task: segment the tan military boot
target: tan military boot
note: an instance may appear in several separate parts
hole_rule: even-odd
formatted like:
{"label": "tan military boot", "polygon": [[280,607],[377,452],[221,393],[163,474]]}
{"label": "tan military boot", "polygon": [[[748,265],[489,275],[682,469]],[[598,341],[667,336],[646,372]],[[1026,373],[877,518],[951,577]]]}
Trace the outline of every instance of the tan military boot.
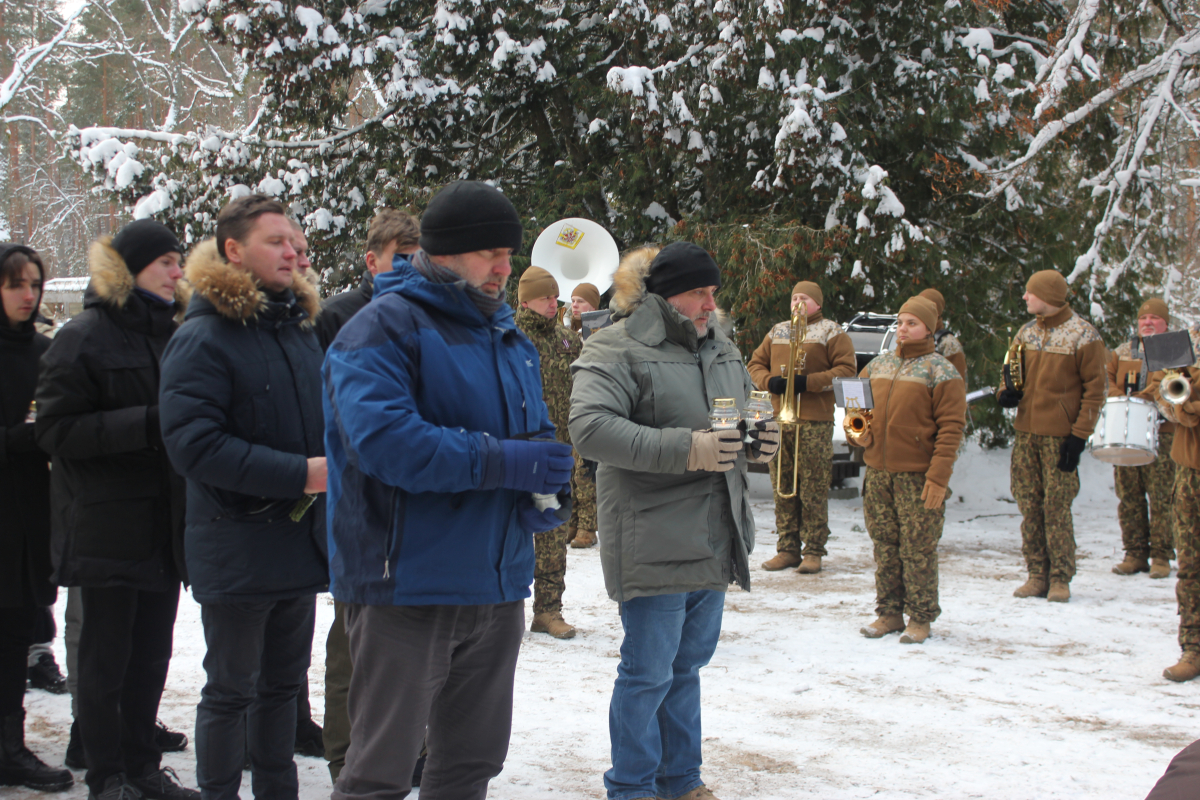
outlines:
{"label": "tan military boot", "polygon": [[678,800],[720,800],[707,787],[702,785],[681,796]]}
{"label": "tan military boot", "polygon": [[822,557],[813,555],[805,555],[800,565],[797,570],[798,573],[805,574],[815,574],[821,571]]}
{"label": "tan military boot", "polygon": [[1146,558],[1139,558],[1126,554],[1123,561],[1112,567],[1112,572],[1121,575],[1132,575],[1141,572],[1148,572],[1150,568]]}
{"label": "tan military boot", "polygon": [[1149,571],[1149,577],[1152,579],[1164,579],[1169,577],[1171,572],[1170,563],[1167,559],[1155,558],[1151,560],[1151,565]]}
{"label": "tan military boot", "polygon": [[574,526],[569,526],[567,533],[567,544],[571,543],[576,537],[578,533],[578,529]]}
{"label": "tan military boot", "polygon": [[926,622],[918,622],[910,619],[909,623],[900,637],[899,642],[906,644],[923,644],[930,634],[930,623]]}
{"label": "tan military boot", "polygon": [[776,555],[762,564],[763,569],[769,571],[777,571],[796,566],[801,563],[801,556],[797,554],[789,552],[778,552]]}
{"label": "tan military boot", "polygon": [[1163,677],[1176,682],[1185,682],[1193,679],[1200,675],[1200,652],[1194,651],[1184,651],[1178,663],[1164,670]]}
{"label": "tan military boot", "polygon": [[576,536],[570,543],[571,548],[589,548],[595,545],[597,541],[596,535],[594,531],[582,530],[578,530]]}
{"label": "tan military boot", "polygon": [[905,626],[903,616],[899,614],[893,615],[881,615],[875,621],[859,630],[866,638],[880,638],[890,633],[904,630]]}
{"label": "tan military boot", "polygon": [[1046,599],[1050,602],[1064,603],[1069,602],[1070,596],[1069,583],[1060,579],[1051,579]]}
{"label": "tan military boot", "polygon": [[564,621],[560,612],[542,612],[534,616],[531,626],[531,631],[536,633],[541,632],[547,633],[557,639],[569,639],[574,637],[576,633],[575,628]]}
{"label": "tan military boot", "polygon": [[1018,598],[1041,597],[1046,597],[1048,590],[1047,580],[1044,576],[1036,575],[1030,575],[1025,583],[1014,591],[1013,596]]}

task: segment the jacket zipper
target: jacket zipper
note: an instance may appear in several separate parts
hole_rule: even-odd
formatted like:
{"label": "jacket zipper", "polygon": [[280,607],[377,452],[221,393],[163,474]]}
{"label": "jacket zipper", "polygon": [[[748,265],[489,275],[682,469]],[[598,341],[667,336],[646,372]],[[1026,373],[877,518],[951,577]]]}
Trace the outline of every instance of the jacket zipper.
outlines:
{"label": "jacket zipper", "polygon": [[383,558],[384,565],[382,578],[385,580],[390,580],[390,553],[395,541],[395,533],[397,524],[396,497],[397,487],[392,487],[390,496],[391,516],[387,537],[385,543]]}

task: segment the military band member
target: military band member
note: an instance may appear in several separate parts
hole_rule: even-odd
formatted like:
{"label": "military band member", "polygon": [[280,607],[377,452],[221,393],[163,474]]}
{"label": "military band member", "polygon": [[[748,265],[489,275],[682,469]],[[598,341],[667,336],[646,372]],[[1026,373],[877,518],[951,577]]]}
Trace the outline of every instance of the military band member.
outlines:
{"label": "military band member", "polygon": [[1078,462],[1097,420],[1106,390],[1105,362],[1106,348],[1096,328],[1073,312],[1067,301],[1068,285],[1061,274],[1051,269],[1035,273],[1028,281],[1023,298],[1029,312],[1037,316],[1019,330],[1013,342],[1024,345],[1024,391],[1001,388],[996,395],[1001,407],[1018,409],[1014,426],[1016,430],[1011,466],[1011,488],[1022,515],[1022,547],[1029,579],[1013,593],[1016,598],[1043,597],[1052,602],[1069,602],[1069,584],[1075,573],[1075,544],[1071,505],[1079,490]]}
{"label": "military band member", "polygon": [[[578,334],[557,323],[559,286],[551,273],[532,265],[521,276],[518,286],[520,306],[515,315],[515,323],[537,348],[540,359],[543,394],[558,440],[566,444],[571,443],[568,427],[571,387],[570,365],[581,353],[582,341]],[[535,535],[534,612],[531,628],[532,632],[545,632],[556,638],[567,639],[575,636],[576,630],[562,618],[562,604],[567,564],[568,523]]]}
{"label": "military band member", "polygon": [[[1157,457],[1152,463],[1141,466],[1114,466],[1114,487],[1119,500],[1118,518],[1122,533],[1124,560],[1111,569],[1116,574],[1129,575],[1148,571],[1151,578],[1167,578],[1170,574],[1170,561],[1175,557],[1172,512],[1171,508],[1175,466],[1170,456],[1176,427],[1171,421],[1159,420]],[[1109,357],[1106,366],[1109,397],[1131,396],[1154,402],[1158,395],[1148,393],[1148,373],[1142,349],[1142,337],[1167,332],[1169,310],[1163,299],[1151,298],[1144,302],[1138,311],[1137,334],[1132,340],[1121,343]]]}
{"label": "military band member", "polygon": [[[1179,662],[1163,671],[1164,678],[1178,682],[1190,681],[1200,675],[1200,369],[1190,367],[1183,371],[1190,381],[1191,391],[1188,401],[1176,406],[1162,401],[1158,389],[1163,373],[1151,373],[1149,389],[1158,400],[1159,408],[1169,421],[1177,423],[1171,454],[1176,466],[1175,472],[1173,509],[1175,540],[1178,556],[1176,594],[1180,619],[1178,639],[1182,652]],[[1200,353],[1200,334],[1193,328],[1190,332],[1193,350]]]}
{"label": "military band member", "polygon": [[[572,482],[572,490],[574,503],[571,520],[568,531],[568,540],[571,548],[588,548],[596,545],[596,488],[594,474],[586,473],[580,461],[575,471]],[[582,328],[582,313],[599,310],[600,293],[595,285],[588,283],[581,283],[572,290],[570,309],[570,328],[578,333]]]}
{"label": "military band member", "polygon": [[582,330],[582,314],[598,310],[600,305],[600,293],[597,287],[589,283],[580,283],[572,291],[571,303],[564,307],[564,315],[562,319],[563,324],[578,332]]}
{"label": "military band member", "polygon": [[960,341],[946,328],[943,317],[946,306],[946,302],[941,292],[934,288],[927,288],[918,294],[922,297],[931,300],[937,308],[938,318],[934,334],[935,351],[949,360],[966,382],[967,367],[965,353]]}
{"label": "military band member", "polygon": [[[864,516],[873,543],[876,566],[876,620],[860,630],[865,637],[876,638],[902,630],[901,642],[923,644],[941,610],[938,601],[938,546],[943,530],[946,492],[965,425],[966,402],[964,381],[950,361],[936,352],[933,334],[938,312],[933,302],[918,296],[905,301],[898,314],[896,350],[874,358],[859,375],[870,380],[874,407],[869,427],[856,443],[865,447]],[[910,616],[906,627],[902,614]]]}
{"label": "military band member", "polygon": [[[795,377],[794,387],[798,395],[799,427],[785,429],[780,456],[771,462],[772,482],[782,469],[784,490],[789,490],[797,437],[799,441],[800,472],[796,497],[785,498],[776,493],[777,554],[762,565],[765,570],[775,571],[799,565],[799,573],[819,573],[828,537],[828,494],[832,476],[832,439],[834,414],[833,377],[854,377],[856,366],[854,346],[840,325],[822,316],[823,293],[816,283],[802,280],[792,290],[791,311],[802,305],[807,313],[807,331],[803,342],[804,366]],[[790,318],[774,326],[749,360],[748,369],[757,389],[771,391],[774,408],[777,415],[786,385],[785,370],[789,359],[791,328]]]}

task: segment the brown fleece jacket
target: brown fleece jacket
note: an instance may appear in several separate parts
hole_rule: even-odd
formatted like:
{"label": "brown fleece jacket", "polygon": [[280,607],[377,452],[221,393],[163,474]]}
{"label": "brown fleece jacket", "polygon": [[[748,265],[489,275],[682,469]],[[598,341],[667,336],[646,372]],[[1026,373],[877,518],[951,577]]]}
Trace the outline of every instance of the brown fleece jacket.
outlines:
{"label": "brown fleece jacket", "polygon": [[[804,370],[797,373],[807,376],[807,390],[799,395],[799,416],[801,420],[818,421],[833,421],[834,415],[833,377],[854,377],[856,366],[855,352],[850,338],[837,323],[824,319],[820,311],[809,317],[805,338],[801,346],[805,356]],[[784,376],[790,348],[791,322],[787,320],[775,325],[752,355],[746,366],[757,389],[765,391],[770,377]],[[772,395],[772,403],[777,414],[780,408],[781,395]]]}
{"label": "brown fleece jacket", "polygon": [[[1131,342],[1125,341],[1109,354],[1106,364],[1107,388],[1107,397],[1125,397],[1124,387],[1127,374],[1131,372],[1140,380],[1142,360],[1133,358]],[[1153,403],[1157,401],[1157,392],[1151,394],[1149,385],[1154,375],[1158,375],[1161,381],[1161,373],[1152,373],[1147,376],[1147,386],[1140,390],[1134,392],[1130,395]],[[1175,424],[1169,421],[1160,421],[1159,432],[1168,433],[1175,431]]]}
{"label": "brown fleece jacket", "polygon": [[875,407],[863,459],[869,467],[892,472],[924,472],[927,480],[943,488],[948,485],[963,435],[966,418],[965,383],[952,363],[935,351],[933,338],[900,344],[894,352],[877,356],[859,375],[869,379]]}
{"label": "brown fleece jacket", "polygon": [[1065,305],[1058,313],[1047,317],[1039,316],[1022,327],[1014,339],[1025,344],[1024,369],[1024,390],[1014,426],[1018,431],[1042,436],[1065,437],[1072,434],[1084,440],[1091,435],[1106,394],[1105,362],[1107,350],[1097,330]]}
{"label": "brown fleece jacket", "polygon": [[[1191,382],[1191,393],[1188,401],[1177,407],[1164,401],[1159,394],[1159,386],[1165,373],[1161,371],[1150,373],[1148,377],[1147,393],[1156,401],[1160,410],[1169,421],[1178,424],[1172,446],[1171,457],[1178,464],[1194,469],[1200,469],[1200,368],[1193,366],[1182,370]],[[1194,329],[1188,329],[1194,351],[1200,348],[1200,332]]]}

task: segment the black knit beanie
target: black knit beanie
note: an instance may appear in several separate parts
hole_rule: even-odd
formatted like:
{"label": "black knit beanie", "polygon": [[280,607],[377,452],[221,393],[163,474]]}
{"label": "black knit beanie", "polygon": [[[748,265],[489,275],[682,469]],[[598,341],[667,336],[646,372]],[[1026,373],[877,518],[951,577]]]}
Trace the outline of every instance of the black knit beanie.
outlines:
{"label": "black knit beanie", "polygon": [[142,219],[131,223],[123,228],[113,238],[111,244],[113,248],[121,256],[130,272],[135,276],[161,256],[173,252],[182,254],[183,250],[177,238],[166,226],[152,219]]}
{"label": "black knit beanie", "polygon": [[433,197],[421,217],[419,245],[429,255],[451,255],[500,248],[520,249],[523,235],[523,226],[514,205],[496,188],[478,181],[457,181],[444,188]]}
{"label": "black knit beanie", "polygon": [[714,286],[721,287],[720,268],[708,252],[696,244],[685,242],[674,242],[663,248],[652,261],[645,283],[648,292],[667,298],[701,287]]}

